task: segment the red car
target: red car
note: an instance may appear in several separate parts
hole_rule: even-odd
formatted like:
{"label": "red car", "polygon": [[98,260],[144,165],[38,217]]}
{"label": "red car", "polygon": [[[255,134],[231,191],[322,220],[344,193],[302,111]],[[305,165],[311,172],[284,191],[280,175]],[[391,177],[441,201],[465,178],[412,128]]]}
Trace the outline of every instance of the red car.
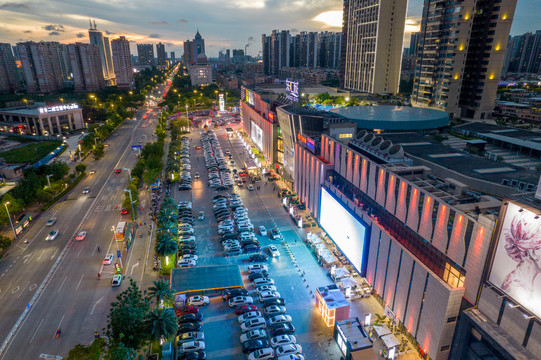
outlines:
{"label": "red car", "polygon": [[200,150],[202,148],[200,146],[196,146],[195,148],[196,150]]}
{"label": "red car", "polygon": [[238,306],[235,308],[235,312],[238,316],[239,315],[252,311],[256,311],[257,310],[257,306],[256,305],[244,304],[244,305]]}
{"label": "red car", "polygon": [[121,214],[123,215],[127,215],[128,214],[128,210],[124,208],[121,210]]}
{"label": "red car", "polygon": [[176,309],[175,311],[177,316],[183,315],[185,314],[194,313],[194,314],[199,312],[199,307],[194,305],[188,305],[181,309]]}
{"label": "red car", "polygon": [[115,169],[115,173],[121,173],[121,169],[119,168],[117,169]]}

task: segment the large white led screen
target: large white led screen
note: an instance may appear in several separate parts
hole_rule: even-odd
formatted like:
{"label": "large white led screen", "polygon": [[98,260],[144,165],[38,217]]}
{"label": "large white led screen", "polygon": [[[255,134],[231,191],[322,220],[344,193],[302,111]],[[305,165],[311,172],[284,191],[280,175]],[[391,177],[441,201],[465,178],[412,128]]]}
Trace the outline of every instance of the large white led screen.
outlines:
{"label": "large white led screen", "polygon": [[490,282],[497,286],[526,308],[533,312],[537,316],[541,317],[541,276],[537,276],[541,273],[541,261],[539,257],[541,246],[541,219],[534,219],[537,215],[513,203],[509,203],[503,222],[493,263],[489,278]]}
{"label": "large white led screen", "polygon": [[321,193],[321,202],[320,223],[323,228],[352,264],[358,272],[362,272],[362,265],[366,231],[366,227],[359,221],[330,194],[326,189],[322,188]]}

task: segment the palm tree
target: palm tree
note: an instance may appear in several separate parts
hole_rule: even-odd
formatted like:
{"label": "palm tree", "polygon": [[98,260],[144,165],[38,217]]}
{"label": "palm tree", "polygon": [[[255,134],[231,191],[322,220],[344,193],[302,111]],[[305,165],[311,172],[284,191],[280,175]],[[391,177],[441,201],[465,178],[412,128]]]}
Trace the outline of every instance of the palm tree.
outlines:
{"label": "palm tree", "polygon": [[150,297],[156,297],[156,303],[158,307],[162,298],[165,301],[173,301],[174,297],[169,281],[165,280],[166,279],[162,279],[158,281],[153,281],[153,285],[148,289],[148,293]]}
{"label": "palm tree", "polygon": [[176,241],[171,239],[167,239],[168,240],[158,241],[156,244],[155,249],[157,254],[162,257],[167,256],[174,255],[178,249],[178,245]]}
{"label": "palm tree", "polygon": [[175,209],[177,205],[175,201],[172,197],[166,197],[163,201],[161,207],[164,208],[171,208]]}
{"label": "palm tree", "polygon": [[163,336],[167,340],[171,339],[176,335],[178,327],[177,322],[176,316],[171,308],[158,308],[156,309],[150,310],[145,321],[145,325],[147,329],[147,332],[150,336],[151,340],[159,340]]}

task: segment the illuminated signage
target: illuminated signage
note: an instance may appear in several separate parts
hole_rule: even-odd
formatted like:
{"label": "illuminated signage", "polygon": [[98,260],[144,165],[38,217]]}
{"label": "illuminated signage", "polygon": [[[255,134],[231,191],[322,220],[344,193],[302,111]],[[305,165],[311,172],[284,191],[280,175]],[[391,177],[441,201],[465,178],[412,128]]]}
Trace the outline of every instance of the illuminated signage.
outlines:
{"label": "illuminated signage", "polygon": [[315,152],[315,141],[312,139],[308,137],[306,137],[300,134],[297,134],[297,138],[305,147],[313,152]]}
{"label": "illuminated signage", "polygon": [[219,94],[219,107],[221,112],[223,112],[225,109],[225,107],[224,94]]}
{"label": "illuminated signage", "polygon": [[254,143],[259,149],[263,148],[263,130],[252,121],[251,124],[251,138]]}
{"label": "illuminated signage", "polygon": [[307,138],[301,135],[302,134],[297,134],[297,137],[300,142],[304,144],[306,144],[307,139],[305,139]]}
{"label": "illuminated signage", "polygon": [[292,101],[297,102],[299,101],[299,82],[297,82],[286,79],[286,98]]}
{"label": "illuminated signage", "polygon": [[541,284],[538,252],[541,247],[541,221],[539,221],[539,215],[522,207],[517,204],[509,202],[505,214],[498,237],[498,243],[490,275],[489,281],[506,293],[516,301],[537,316],[541,318]]}
{"label": "illuminated signage", "polygon": [[249,91],[248,94],[248,103],[253,106],[255,106],[254,95],[255,94],[251,91]]}
{"label": "illuminated signage", "polygon": [[79,109],[79,105],[75,103],[71,104],[68,104],[58,105],[47,107],[42,107],[38,108],[39,113],[42,114],[58,112],[71,110],[75,109]]}

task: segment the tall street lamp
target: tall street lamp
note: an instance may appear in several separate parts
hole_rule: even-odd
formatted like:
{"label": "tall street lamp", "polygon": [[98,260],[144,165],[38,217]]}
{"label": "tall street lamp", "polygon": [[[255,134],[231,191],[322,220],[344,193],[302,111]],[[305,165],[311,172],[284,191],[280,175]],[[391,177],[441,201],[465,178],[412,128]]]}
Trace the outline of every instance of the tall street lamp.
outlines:
{"label": "tall street lamp", "polygon": [[127,189],[124,189],[124,192],[128,192],[129,194],[131,207],[132,209],[132,220],[136,220],[135,218],[135,214],[133,204],[134,203],[132,199],[132,195],[131,190]]}
{"label": "tall street lamp", "polygon": [[188,130],[190,127],[190,123],[188,110],[189,106],[188,104],[185,105],[186,109],[186,111],[188,126]]}
{"label": "tall street lamp", "polygon": [[11,202],[7,202],[5,203],[4,203],[7,213],[9,219],[14,235],[15,238],[17,238],[17,235],[13,226],[13,225],[9,211],[7,205]]}
{"label": "tall street lamp", "polygon": [[124,168],[124,170],[128,171],[129,175],[130,184],[132,184],[131,171],[131,169],[129,168]]}
{"label": "tall street lamp", "polygon": [[48,175],[46,175],[48,183],[48,187],[51,188],[50,179],[49,178],[54,175],[52,174]]}

